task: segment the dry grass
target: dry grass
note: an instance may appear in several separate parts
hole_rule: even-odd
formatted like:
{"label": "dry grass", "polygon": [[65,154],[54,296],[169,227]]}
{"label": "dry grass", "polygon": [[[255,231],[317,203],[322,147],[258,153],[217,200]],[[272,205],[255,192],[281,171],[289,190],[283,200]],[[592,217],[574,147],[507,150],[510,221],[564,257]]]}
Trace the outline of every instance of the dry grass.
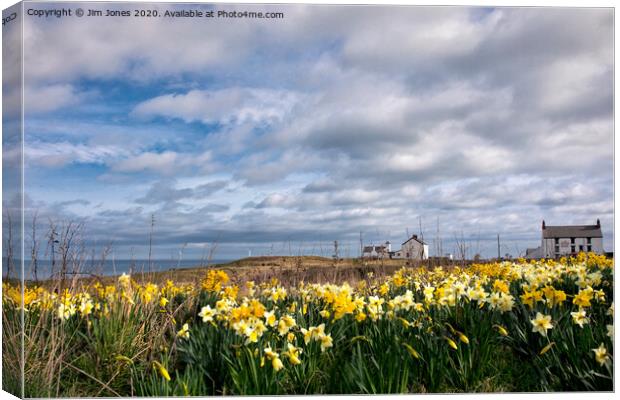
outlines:
{"label": "dry grass", "polygon": [[[204,277],[207,270],[212,269],[224,270],[234,283],[242,283],[250,280],[258,282],[265,282],[275,278],[279,280],[283,286],[289,287],[294,286],[301,282],[314,283],[342,283],[346,281],[352,284],[366,279],[369,273],[378,278],[390,275],[403,266],[416,267],[424,267],[435,266],[426,261],[422,262],[397,259],[362,260],[354,258],[336,260],[317,256],[263,256],[246,258],[223,264],[215,264],[205,267],[183,268],[147,273],[135,273],[131,276],[139,283],[151,282],[157,284],[163,284],[169,279],[178,284],[198,284]],[[74,287],[88,284],[98,281],[103,284],[113,284],[118,276],[91,276],[78,279],[73,282]],[[48,287],[58,283],[50,281],[42,281],[40,285]]]}

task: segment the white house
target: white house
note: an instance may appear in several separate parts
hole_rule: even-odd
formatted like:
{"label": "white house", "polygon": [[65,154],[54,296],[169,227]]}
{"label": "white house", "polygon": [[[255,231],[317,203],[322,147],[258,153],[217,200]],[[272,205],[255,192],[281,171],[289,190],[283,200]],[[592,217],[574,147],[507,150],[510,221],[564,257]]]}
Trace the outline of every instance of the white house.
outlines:
{"label": "white house", "polygon": [[389,258],[391,251],[391,244],[388,240],[384,245],[372,245],[363,247],[362,257],[365,258],[377,259],[378,258]]}
{"label": "white house", "polygon": [[599,254],[604,254],[603,243],[603,238],[601,229],[600,220],[597,219],[596,225],[551,226],[547,226],[544,220],[542,222],[542,243],[540,247],[533,249],[528,249],[526,253],[526,258],[554,258],[576,254],[580,252],[593,252]]}
{"label": "white house", "polygon": [[392,253],[392,258],[403,259],[420,260],[424,260],[428,259],[429,249],[428,245],[423,242],[417,235],[413,235],[413,236],[403,243],[400,250]]}
{"label": "white house", "polygon": [[559,257],[567,255],[575,254],[581,251],[603,254],[602,234],[600,220],[597,219],[596,225],[558,226],[546,226],[545,221],[542,222],[542,253],[545,258]]}

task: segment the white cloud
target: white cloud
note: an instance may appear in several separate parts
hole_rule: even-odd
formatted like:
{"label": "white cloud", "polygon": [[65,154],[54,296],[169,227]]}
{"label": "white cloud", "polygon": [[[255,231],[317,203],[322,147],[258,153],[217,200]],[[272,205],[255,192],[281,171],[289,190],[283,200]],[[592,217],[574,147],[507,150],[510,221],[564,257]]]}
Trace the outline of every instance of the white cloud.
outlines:
{"label": "white cloud", "polygon": [[31,165],[42,165],[46,167],[60,167],[72,163],[81,163],[104,164],[129,154],[122,146],[114,145],[107,145],[95,146],[88,144],[65,142],[67,141],[53,143],[49,142],[35,141],[29,141],[26,145],[25,155],[26,159],[25,163],[27,166]]}
{"label": "white cloud", "polygon": [[156,97],[139,104],[132,110],[135,116],[150,118],[160,116],[168,118],[179,118],[187,122],[199,121],[205,123],[235,124],[239,125],[249,123],[257,125],[282,120],[291,110],[298,101],[298,96],[294,93],[288,91],[248,88],[229,88],[220,90],[209,91],[205,90],[193,90],[183,94],[170,94]]}
{"label": "white cloud", "polygon": [[147,152],[120,161],[112,166],[112,170],[118,172],[130,172],[152,171],[167,174],[174,170],[178,156],[177,152],[167,151],[166,152],[158,153]]}
{"label": "white cloud", "polygon": [[172,151],[165,151],[160,153],[152,152],[145,152],[135,155],[130,156],[119,161],[111,164],[111,172],[127,173],[152,172],[167,176],[171,176],[176,174],[180,174],[184,171],[190,168],[196,172],[207,172],[213,169],[212,154],[208,151],[198,154],[192,154],[180,153]]}
{"label": "white cloud", "polygon": [[41,113],[48,112],[76,105],[82,100],[84,95],[77,92],[73,86],[68,84],[54,84],[56,85],[38,86],[40,87],[26,86],[24,93],[24,104],[27,104],[26,112],[31,113]]}

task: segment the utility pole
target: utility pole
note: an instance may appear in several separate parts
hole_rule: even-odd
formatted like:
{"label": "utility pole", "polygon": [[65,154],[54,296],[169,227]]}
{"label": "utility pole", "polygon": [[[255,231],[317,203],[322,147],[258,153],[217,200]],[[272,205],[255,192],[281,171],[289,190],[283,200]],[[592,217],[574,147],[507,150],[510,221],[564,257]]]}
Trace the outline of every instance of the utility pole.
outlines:
{"label": "utility pole", "polygon": [[152,258],[152,242],[153,230],[155,221],[155,217],[153,213],[151,216],[151,222],[149,238],[149,244],[148,265],[148,271],[150,277],[152,270],[151,260]]}
{"label": "utility pole", "polygon": [[359,235],[360,245],[360,259],[363,259],[363,234],[361,230],[360,232],[360,237]]}
{"label": "utility pole", "polygon": [[338,249],[338,242],[336,239],[334,242],[334,258],[337,262],[339,258]]}
{"label": "utility pole", "polygon": [[423,233],[422,228],[422,219],[420,214],[419,219],[419,228],[421,241],[424,241]]}
{"label": "utility pole", "polygon": [[500,236],[501,235],[497,234],[497,257],[499,262],[501,260],[500,247]]}
{"label": "utility pole", "polygon": [[51,246],[51,273],[52,277],[55,272],[55,267],[56,263],[55,256],[55,243],[59,243],[60,242],[56,239],[57,235],[56,228],[53,224],[50,231],[50,235],[49,239]]}

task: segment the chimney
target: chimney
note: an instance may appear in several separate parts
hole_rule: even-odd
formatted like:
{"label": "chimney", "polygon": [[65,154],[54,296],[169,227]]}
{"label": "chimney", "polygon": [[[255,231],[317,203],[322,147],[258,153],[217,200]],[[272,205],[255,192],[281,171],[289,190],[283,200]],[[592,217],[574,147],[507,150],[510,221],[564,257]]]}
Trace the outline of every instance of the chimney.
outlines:
{"label": "chimney", "polygon": [[597,226],[599,229],[601,227],[600,220],[601,219],[597,219],[596,227]]}
{"label": "chimney", "polygon": [[415,234],[411,237],[414,239],[417,239],[418,236]]}
{"label": "chimney", "polygon": [[546,225],[544,219],[542,222],[542,229],[545,230],[546,229]]}

